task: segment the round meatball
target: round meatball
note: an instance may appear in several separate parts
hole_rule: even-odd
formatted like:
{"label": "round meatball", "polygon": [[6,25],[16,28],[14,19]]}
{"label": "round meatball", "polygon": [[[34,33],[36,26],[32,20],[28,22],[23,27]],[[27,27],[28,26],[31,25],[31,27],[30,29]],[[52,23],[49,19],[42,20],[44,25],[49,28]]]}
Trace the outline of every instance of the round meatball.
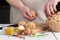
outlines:
{"label": "round meatball", "polygon": [[25,21],[20,21],[18,24],[18,26],[23,25],[23,26],[26,25]]}
{"label": "round meatball", "polygon": [[30,28],[36,28],[36,24],[34,22],[30,22],[26,25]]}
{"label": "round meatball", "polygon": [[24,31],[24,34],[27,34],[25,35],[29,34],[30,36],[31,32],[31,31],[29,27],[26,27]]}
{"label": "round meatball", "polygon": [[31,10],[32,16],[33,18],[34,16],[35,18],[36,14],[34,10]]}

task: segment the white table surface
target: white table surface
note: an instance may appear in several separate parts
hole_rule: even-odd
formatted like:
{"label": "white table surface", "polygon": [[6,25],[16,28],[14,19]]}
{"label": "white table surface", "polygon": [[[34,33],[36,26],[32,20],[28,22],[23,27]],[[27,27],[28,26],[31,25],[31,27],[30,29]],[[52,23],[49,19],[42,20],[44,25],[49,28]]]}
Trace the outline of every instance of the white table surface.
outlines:
{"label": "white table surface", "polygon": [[[43,33],[48,35],[47,36],[41,37],[32,37],[26,36],[23,38],[21,38],[10,36],[3,35],[3,31],[1,29],[0,32],[0,40],[60,40],[60,32],[55,33],[57,32],[47,32]],[[6,26],[11,24],[0,24],[0,26]]]}
{"label": "white table surface", "polygon": [[56,40],[52,33],[50,32],[48,32],[44,33],[48,35],[41,37],[28,37],[30,38],[26,37],[25,36],[25,40]]}

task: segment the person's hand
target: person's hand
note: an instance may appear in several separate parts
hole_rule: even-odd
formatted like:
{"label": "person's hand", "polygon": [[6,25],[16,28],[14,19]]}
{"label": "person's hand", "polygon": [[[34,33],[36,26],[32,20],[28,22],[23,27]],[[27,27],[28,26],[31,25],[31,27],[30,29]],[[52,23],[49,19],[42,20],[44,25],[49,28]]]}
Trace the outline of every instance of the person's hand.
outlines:
{"label": "person's hand", "polygon": [[31,17],[32,15],[32,13],[31,13],[29,8],[23,4],[21,0],[6,0],[10,5],[18,9],[18,10],[22,12],[22,16],[27,19],[29,20],[33,20],[37,17],[33,16],[35,17]]}
{"label": "person's hand", "polygon": [[31,17],[32,15],[29,8],[25,6],[22,6],[20,10],[21,10],[22,14],[23,17],[29,20],[33,20],[37,17]]}
{"label": "person's hand", "polygon": [[45,11],[47,17],[49,16],[53,16],[51,15],[54,14],[56,12],[57,12],[56,6],[57,4],[60,0],[50,0],[46,3],[45,7],[44,11]]}

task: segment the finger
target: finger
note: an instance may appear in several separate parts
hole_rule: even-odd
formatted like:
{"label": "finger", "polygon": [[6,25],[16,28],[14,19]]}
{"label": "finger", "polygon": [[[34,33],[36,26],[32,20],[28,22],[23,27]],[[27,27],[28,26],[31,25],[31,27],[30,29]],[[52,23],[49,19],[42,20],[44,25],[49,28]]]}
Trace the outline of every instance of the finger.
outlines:
{"label": "finger", "polygon": [[30,22],[31,21],[35,20],[38,16],[38,14],[36,14],[36,16],[30,18]]}
{"label": "finger", "polygon": [[52,3],[50,3],[49,8],[51,13],[54,14],[54,12],[53,8]]}
{"label": "finger", "polygon": [[31,21],[32,20],[26,13],[26,11],[23,15],[24,18]]}
{"label": "finger", "polygon": [[29,19],[29,17],[27,16],[25,12],[24,11],[23,16],[24,18]]}
{"label": "finger", "polygon": [[46,3],[44,10],[46,17],[48,17],[46,9],[47,5]]}
{"label": "finger", "polygon": [[32,17],[27,20],[32,21],[36,19],[36,17]]}
{"label": "finger", "polygon": [[51,16],[52,15],[49,8],[49,3],[46,8],[47,14],[49,16]]}
{"label": "finger", "polygon": [[36,16],[32,19],[34,20],[38,17]]}
{"label": "finger", "polygon": [[32,21],[36,19],[38,17],[36,16],[34,17],[32,17],[31,20]]}
{"label": "finger", "polygon": [[32,18],[27,15],[25,14],[27,13],[24,13],[24,17],[28,20],[32,21],[33,18]]}
{"label": "finger", "polygon": [[53,3],[52,7],[53,5],[53,9],[56,13],[57,11],[56,6],[57,5]]}
{"label": "finger", "polygon": [[26,13],[30,18],[32,16],[31,12],[29,11],[30,10],[26,11]]}

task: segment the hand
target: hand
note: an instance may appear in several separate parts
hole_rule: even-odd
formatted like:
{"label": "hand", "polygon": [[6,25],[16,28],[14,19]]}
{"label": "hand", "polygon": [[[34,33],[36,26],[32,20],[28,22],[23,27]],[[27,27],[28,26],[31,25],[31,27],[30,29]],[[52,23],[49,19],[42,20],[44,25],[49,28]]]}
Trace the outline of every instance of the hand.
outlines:
{"label": "hand", "polygon": [[27,19],[29,20],[33,20],[37,17],[31,17],[32,15],[29,8],[25,6],[21,6],[23,7],[20,9],[22,13],[22,16]]}
{"label": "hand", "polygon": [[57,12],[56,6],[57,4],[60,0],[49,0],[48,3],[46,3],[44,11],[45,11],[47,17],[49,16],[53,16],[51,15],[55,13],[56,12]]}

